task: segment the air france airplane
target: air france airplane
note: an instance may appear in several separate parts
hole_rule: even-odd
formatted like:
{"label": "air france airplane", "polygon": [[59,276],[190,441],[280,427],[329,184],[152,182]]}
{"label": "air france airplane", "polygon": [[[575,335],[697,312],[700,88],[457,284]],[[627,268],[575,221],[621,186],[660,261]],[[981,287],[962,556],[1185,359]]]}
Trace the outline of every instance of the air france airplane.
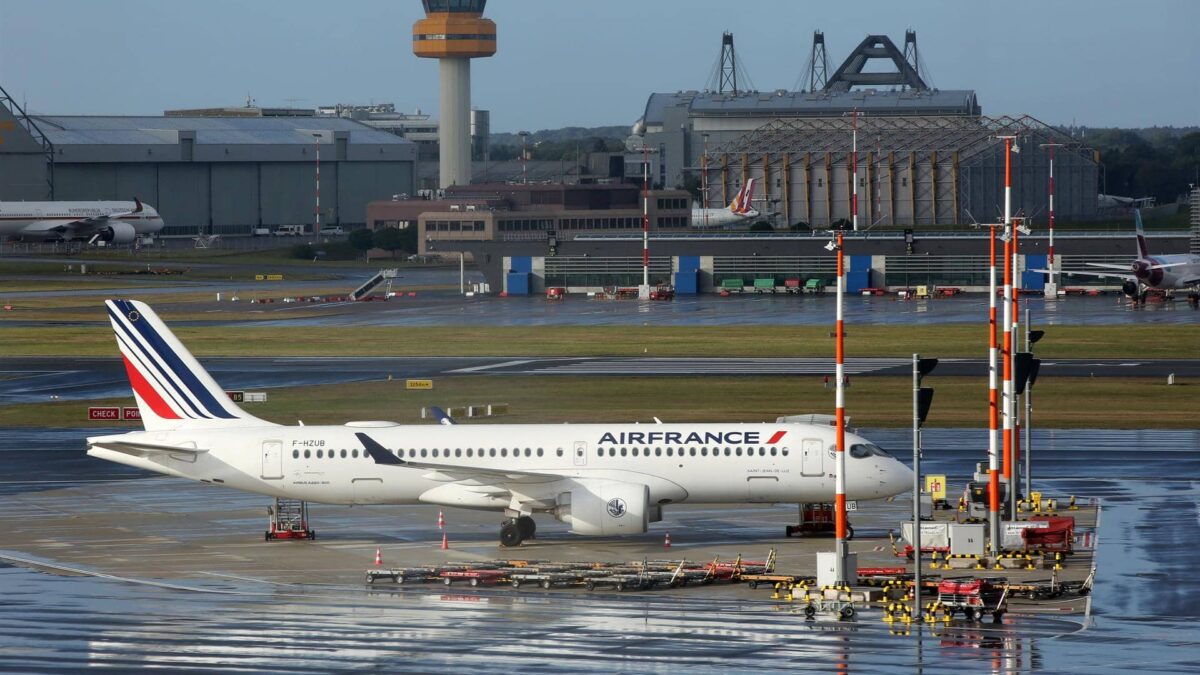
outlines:
{"label": "air france airplane", "polygon": [[[834,500],[834,429],[829,426],[791,423],[753,424],[670,424],[404,425],[381,421],[357,421],[338,426],[282,426],[256,418],[237,406],[146,304],[129,300],[108,300],[106,306],[145,430],[87,438],[91,456],[156,472],[265,495],[334,504],[426,504],[503,512],[500,543],[512,547],[535,535],[534,514],[548,514],[569,525],[575,534],[608,536],[646,532],[649,523],[661,520],[664,505],[688,503],[802,503]],[[903,464],[863,437],[847,433],[847,499],[864,500],[890,497],[912,487],[912,472]]]}
{"label": "air france airplane", "polygon": [[133,202],[99,201],[0,202],[0,235],[40,241],[50,240],[85,241],[91,243],[132,244],[138,236],[157,233],[165,226],[162,218],[152,206],[144,204],[135,197]]}

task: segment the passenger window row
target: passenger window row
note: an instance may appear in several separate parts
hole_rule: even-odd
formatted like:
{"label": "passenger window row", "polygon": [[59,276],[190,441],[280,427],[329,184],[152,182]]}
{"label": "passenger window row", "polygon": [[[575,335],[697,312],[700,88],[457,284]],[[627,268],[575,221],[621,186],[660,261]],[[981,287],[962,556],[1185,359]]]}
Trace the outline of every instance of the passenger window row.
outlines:
{"label": "passenger window row", "polygon": [[[681,457],[688,456],[693,457],[700,456],[705,457],[710,456],[710,449],[706,447],[696,448],[675,448],[671,447],[641,448],[610,447],[597,449],[596,453],[598,457],[608,456],[613,457],[617,456],[650,457],[652,452],[655,457],[665,456],[670,457],[676,456]],[[771,456],[788,456],[789,448],[763,447],[733,448],[711,448],[711,456],[715,457],[722,456],[728,457],[733,456]]]}
{"label": "passenger window row", "polygon": [[[464,449],[432,449],[423,448],[391,451],[400,459],[433,458],[459,458],[510,457],[542,457],[546,454],[544,448],[512,448]],[[345,450],[325,449],[309,450],[293,449],[292,456],[297,459],[302,456],[306,459],[314,458],[358,458],[360,454],[359,449]],[[556,456],[562,457],[564,453],[563,448],[556,448]],[[363,458],[370,458],[365,450],[361,453]]]}

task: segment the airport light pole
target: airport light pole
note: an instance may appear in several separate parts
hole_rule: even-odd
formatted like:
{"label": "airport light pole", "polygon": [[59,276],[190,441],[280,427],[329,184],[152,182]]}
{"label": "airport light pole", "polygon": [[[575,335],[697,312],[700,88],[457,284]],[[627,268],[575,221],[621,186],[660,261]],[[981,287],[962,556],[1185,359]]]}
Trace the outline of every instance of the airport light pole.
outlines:
{"label": "airport light pole", "polygon": [[988,497],[990,553],[994,556],[999,553],[1000,536],[999,523],[1000,498],[999,492],[999,393],[997,323],[997,263],[996,224],[989,224],[990,260],[989,325],[989,409],[988,470],[989,482]]}
{"label": "airport light pole", "polygon": [[[1005,176],[1004,231],[1002,237],[1004,244],[1002,261],[1003,269],[1003,312],[1001,348],[1002,362],[1002,385],[1001,408],[1003,460],[1003,473],[1006,480],[1009,494],[1013,491],[1012,479],[1013,427],[1013,389],[1012,328],[1013,324],[1012,287],[1012,250],[1013,246],[1011,196],[1011,159],[1014,136],[1001,136],[1004,142],[1005,164]],[[993,544],[998,547],[999,542]]]}
{"label": "airport light pole", "polygon": [[844,258],[844,229],[839,227],[836,231],[836,239],[827,244],[825,248],[836,251],[836,273],[835,368],[836,385],[835,396],[835,566],[835,580],[838,585],[848,584],[847,557],[848,553],[847,538],[845,435],[845,379],[844,356],[844,305],[845,283]]}
{"label": "airport light pole", "polygon": [[[1031,359],[1030,371],[1026,380],[1024,391],[1025,415],[1024,464],[1024,484],[1026,497],[1031,494],[1031,422],[1033,406],[1032,401],[1032,388],[1035,383],[1041,360]],[[1025,350],[1032,356],[1034,344],[1044,337],[1045,332],[1040,330],[1031,330],[1030,311],[1027,306],[1025,313]]]}
{"label": "airport light pole", "polygon": [[318,132],[313,134],[315,141],[315,216],[313,238],[319,237],[320,232],[320,221],[321,217],[320,204],[320,150],[321,136]]}
{"label": "airport light pole", "polygon": [[914,620],[920,618],[921,608],[921,487],[921,473],[920,469],[921,449],[921,430],[932,401],[934,389],[921,387],[922,377],[932,372],[938,364],[938,359],[923,359],[915,352],[912,360],[913,392],[913,527],[914,571],[912,616]]}
{"label": "airport light pole", "polygon": [[1048,194],[1048,229],[1049,233],[1048,254],[1048,268],[1050,272],[1049,297],[1057,298],[1058,283],[1054,267],[1055,262],[1054,249],[1055,200],[1054,164],[1055,160],[1055,149],[1066,145],[1061,143],[1045,143],[1040,146],[1047,148],[1049,157]]}
{"label": "airport light pole", "polygon": [[1012,383],[1012,396],[1008,403],[1010,407],[1012,441],[1010,445],[1012,454],[1010,465],[1009,485],[1010,519],[1016,519],[1016,504],[1018,496],[1021,421],[1019,411],[1020,388],[1017,381],[1017,357],[1019,333],[1019,318],[1020,308],[1019,299],[1021,282],[1019,244],[1019,236],[1023,226],[1024,218],[1013,218],[1012,239],[1012,256],[1011,260],[1012,272],[1011,302],[1010,314],[1012,321],[1010,328],[1010,366],[1012,370],[1009,376]]}
{"label": "airport light pole", "polygon": [[858,113],[857,108],[854,108],[852,118],[852,152],[851,161],[852,183],[852,204],[851,208],[853,229],[856,233],[858,230],[858,184],[857,161],[858,156],[857,151],[857,125]]}
{"label": "airport light pole", "polygon": [[643,212],[642,216],[643,234],[643,250],[642,254],[643,274],[642,284],[639,290],[639,299],[649,299],[650,295],[649,284],[649,253],[648,242],[649,220],[648,209],[649,199],[648,195],[649,187],[649,172],[648,147],[643,143]]}
{"label": "airport light pole", "polygon": [[709,133],[702,133],[703,143],[702,168],[701,203],[701,207],[704,220],[703,224],[707,228],[709,225],[708,200],[708,180],[707,176],[708,168],[708,145]]}

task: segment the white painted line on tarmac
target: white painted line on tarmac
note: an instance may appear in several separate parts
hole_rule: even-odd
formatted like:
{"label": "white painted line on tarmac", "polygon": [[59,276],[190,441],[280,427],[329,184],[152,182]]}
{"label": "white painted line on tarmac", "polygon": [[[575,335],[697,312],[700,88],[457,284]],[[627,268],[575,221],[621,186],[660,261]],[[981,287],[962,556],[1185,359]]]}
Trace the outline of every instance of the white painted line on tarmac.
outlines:
{"label": "white painted line on tarmac", "polygon": [[447,371],[449,373],[467,373],[480,372],[493,369],[516,366],[537,362],[537,360],[531,359],[517,360],[458,369]]}

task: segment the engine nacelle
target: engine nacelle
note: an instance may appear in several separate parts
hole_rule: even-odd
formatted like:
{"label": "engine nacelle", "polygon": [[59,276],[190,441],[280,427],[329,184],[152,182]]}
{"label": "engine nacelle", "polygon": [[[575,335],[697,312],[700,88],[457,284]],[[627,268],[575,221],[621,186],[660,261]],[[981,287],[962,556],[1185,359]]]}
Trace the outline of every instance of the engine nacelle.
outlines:
{"label": "engine nacelle", "polygon": [[647,529],[651,509],[649,503],[649,489],[647,485],[599,479],[581,479],[571,481],[569,491],[561,494],[554,512],[556,518],[570,526],[573,532],[582,535],[618,535],[644,533]]}
{"label": "engine nacelle", "polygon": [[110,221],[108,225],[100,229],[99,233],[99,238],[104,241],[111,244],[128,244],[133,242],[137,235],[135,228],[128,223],[120,221]]}

